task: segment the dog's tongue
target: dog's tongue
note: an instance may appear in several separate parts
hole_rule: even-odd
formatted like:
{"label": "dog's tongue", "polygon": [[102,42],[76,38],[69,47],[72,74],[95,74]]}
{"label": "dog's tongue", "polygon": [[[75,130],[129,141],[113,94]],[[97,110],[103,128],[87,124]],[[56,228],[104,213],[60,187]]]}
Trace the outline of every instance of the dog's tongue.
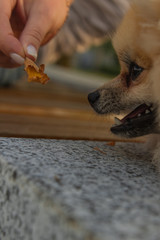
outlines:
{"label": "dog's tongue", "polygon": [[120,120],[123,124],[126,120],[131,119],[135,117],[139,115],[138,114],[146,113],[144,112],[150,108],[145,104],[143,104],[139,106],[134,110],[122,119]]}

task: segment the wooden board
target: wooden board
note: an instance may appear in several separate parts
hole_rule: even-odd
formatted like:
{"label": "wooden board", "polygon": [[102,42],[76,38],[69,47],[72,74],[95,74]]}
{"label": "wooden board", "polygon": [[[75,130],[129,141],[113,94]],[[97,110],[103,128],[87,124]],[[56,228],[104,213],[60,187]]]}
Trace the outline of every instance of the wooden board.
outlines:
{"label": "wooden board", "polygon": [[51,138],[62,139],[77,139],[100,140],[118,140],[115,136],[110,133],[109,129],[113,122],[112,118],[108,118],[95,114],[89,105],[87,99],[87,94],[70,88],[69,87],[51,82],[44,86],[38,84],[28,83],[26,81],[22,81],[14,87],[5,89],[1,88],[0,91],[0,136],[15,137]]}

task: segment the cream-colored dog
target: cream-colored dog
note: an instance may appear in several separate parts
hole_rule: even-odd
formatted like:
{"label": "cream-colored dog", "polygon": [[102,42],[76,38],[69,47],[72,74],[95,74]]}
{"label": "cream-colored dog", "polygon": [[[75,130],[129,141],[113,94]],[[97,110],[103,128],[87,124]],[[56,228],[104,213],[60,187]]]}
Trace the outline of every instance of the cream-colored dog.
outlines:
{"label": "cream-colored dog", "polygon": [[[107,114],[111,113],[117,114],[130,111],[132,111],[122,119],[116,118],[116,124],[110,129],[113,133],[127,138],[136,137],[148,134],[154,134],[158,140],[160,131],[160,0],[136,0],[131,3],[131,6],[121,23],[113,39],[113,44],[118,56],[121,67],[121,72],[117,77],[94,92],[89,94],[88,98],[91,105],[98,114]],[[153,144],[155,148],[154,153],[153,160],[160,169],[160,141],[155,140]]]}

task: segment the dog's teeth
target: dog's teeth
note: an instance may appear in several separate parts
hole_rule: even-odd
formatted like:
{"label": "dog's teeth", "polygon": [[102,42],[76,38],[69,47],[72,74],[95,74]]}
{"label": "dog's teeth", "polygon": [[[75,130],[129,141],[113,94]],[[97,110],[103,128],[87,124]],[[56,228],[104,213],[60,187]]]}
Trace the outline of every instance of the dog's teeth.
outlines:
{"label": "dog's teeth", "polygon": [[153,111],[154,109],[155,108],[151,107],[150,110]]}
{"label": "dog's teeth", "polygon": [[119,120],[121,119],[118,119],[116,116],[114,119],[115,121],[116,126],[117,125],[121,124],[123,123]]}
{"label": "dog's teeth", "polygon": [[147,109],[145,112],[145,114],[147,114],[151,112]]}
{"label": "dog's teeth", "polygon": [[137,116],[140,117],[141,117],[141,116],[140,112]]}

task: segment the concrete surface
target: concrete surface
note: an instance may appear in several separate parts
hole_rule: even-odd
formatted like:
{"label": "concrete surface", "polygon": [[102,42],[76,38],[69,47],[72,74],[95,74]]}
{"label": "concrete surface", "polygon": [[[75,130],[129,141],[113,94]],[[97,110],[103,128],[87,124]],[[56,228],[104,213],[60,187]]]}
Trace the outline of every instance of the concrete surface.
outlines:
{"label": "concrete surface", "polygon": [[104,142],[75,141],[36,139],[0,138],[0,239],[3,240],[106,240],[160,240],[160,177],[151,163],[149,155],[142,149],[144,144],[122,143],[118,143],[114,146],[109,146]]}

